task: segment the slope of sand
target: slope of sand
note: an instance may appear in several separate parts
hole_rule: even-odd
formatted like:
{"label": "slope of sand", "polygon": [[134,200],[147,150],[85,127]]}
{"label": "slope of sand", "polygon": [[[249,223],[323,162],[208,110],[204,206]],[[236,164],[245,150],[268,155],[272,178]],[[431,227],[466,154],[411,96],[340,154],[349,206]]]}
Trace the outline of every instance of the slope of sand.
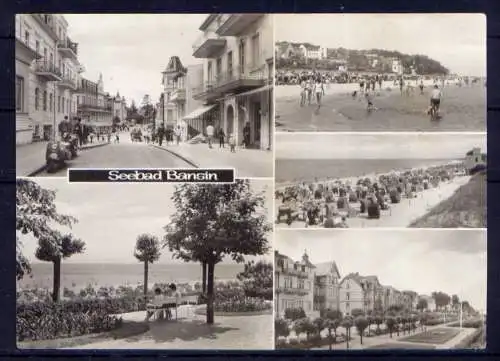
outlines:
{"label": "slope of sand", "polygon": [[[402,198],[400,203],[396,204],[390,204],[390,210],[381,211],[381,217],[378,219],[368,219],[365,214],[352,218],[347,218],[347,223],[350,228],[385,227],[408,227],[411,223],[431,210],[436,205],[452,196],[460,187],[469,182],[470,176],[462,176],[454,179],[448,182],[443,182],[436,188],[425,190],[417,194],[417,198],[410,199]],[[283,222],[276,225],[280,228],[305,228],[305,222],[300,221],[296,221],[289,226]],[[359,208],[358,203],[354,207]],[[277,212],[278,207],[276,207],[276,216]]]}
{"label": "slope of sand", "polygon": [[486,174],[477,174],[471,178],[469,182],[461,187],[449,198],[438,204],[422,217],[413,222],[410,226],[417,228],[434,228],[438,227],[447,228],[486,228],[487,224],[487,217]]}

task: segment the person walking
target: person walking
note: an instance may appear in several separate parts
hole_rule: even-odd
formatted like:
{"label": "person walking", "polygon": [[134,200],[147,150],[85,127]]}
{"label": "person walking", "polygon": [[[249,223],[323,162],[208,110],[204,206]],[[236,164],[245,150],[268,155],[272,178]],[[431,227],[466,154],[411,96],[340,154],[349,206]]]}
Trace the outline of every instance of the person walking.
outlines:
{"label": "person walking", "polygon": [[212,124],[210,123],[209,122],[206,128],[206,131],[208,143],[208,145],[210,149],[212,148],[212,144],[214,135],[214,128]]}
{"label": "person walking", "polygon": [[[165,128],[163,124],[160,124],[157,130],[158,143],[160,147],[161,145],[162,147],[163,140],[165,133]],[[168,146],[168,141],[167,144]]]}
{"label": "person walking", "polygon": [[219,148],[224,148],[225,142],[225,134],[223,128],[221,127],[218,132],[219,144]]}
{"label": "person walking", "polygon": [[244,127],[243,130],[243,139],[244,137],[243,143],[245,148],[249,148],[250,146],[250,139],[251,131],[249,122],[246,122]]}
{"label": "person walking", "polygon": [[181,129],[180,125],[177,125],[174,131],[174,135],[176,140],[176,145],[179,145],[180,141],[181,133]]}

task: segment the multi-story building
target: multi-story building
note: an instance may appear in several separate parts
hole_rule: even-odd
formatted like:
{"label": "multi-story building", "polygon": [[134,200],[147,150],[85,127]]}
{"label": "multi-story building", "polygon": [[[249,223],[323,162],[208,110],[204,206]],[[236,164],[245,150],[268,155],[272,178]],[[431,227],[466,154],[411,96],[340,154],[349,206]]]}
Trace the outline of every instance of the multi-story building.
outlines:
{"label": "multi-story building", "polygon": [[476,147],[474,148],[468,152],[466,154],[464,162],[466,170],[469,172],[480,166],[486,166],[487,162],[487,157],[486,153],[482,153],[480,147]]}
{"label": "multi-story building", "polygon": [[194,98],[203,102],[208,106],[199,111],[206,112],[219,107],[219,118],[212,124],[217,128],[222,128],[226,135],[233,134],[238,145],[243,143],[244,134],[249,134],[247,147],[267,150],[271,150],[274,129],[272,125],[273,113],[273,104],[272,85],[274,77],[273,70],[273,60],[274,56],[272,15],[264,14],[210,14],[199,28],[203,33],[193,46],[193,56],[204,60],[203,69],[203,80],[194,92]]}
{"label": "multi-story building", "polygon": [[350,273],[341,281],[339,294],[340,296],[339,305],[340,303],[340,309],[343,314],[349,315],[353,309],[360,309],[366,312],[371,311],[382,307],[382,296],[383,288],[380,284],[376,276],[362,276],[357,273]]}
{"label": "multi-story building", "polygon": [[73,94],[77,87],[76,80],[78,75],[83,69],[78,60],[78,44],[72,42],[68,35],[68,23],[62,15],[46,14],[18,14],[16,20],[16,143],[21,144],[40,139],[48,139],[54,136],[59,121],[75,112],[76,107],[73,101]]}
{"label": "multi-story building", "polygon": [[184,141],[203,132],[206,126],[207,121],[213,118],[219,118],[218,114],[214,111],[199,111],[204,109],[202,102],[193,98],[193,89],[203,82],[203,65],[189,65],[185,68],[178,56],[172,56],[163,74],[163,78],[162,82],[164,89],[160,102],[160,112],[159,119],[167,126],[180,126],[181,132],[181,139]]}
{"label": "multi-story building", "polygon": [[418,297],[419,301],[420,299],[424,299],[427,303],[427,309],[425,310],[432,311],[436,311],[436,303],[433,297],[428,295],[419,295]]}
{"label": "multi-story building", "polygon": [[77,100],[77,116],[82,119],[83,123],[93,128],[96,133],[106,133],[111,131],[112,125],[113,100],[103,89],[103,83],[102,74],[100,74],[98,82],[94,82],[80,77],[76,96]]}
{"label": "multi-story building", "polygon": [[296,308],[302,308],[308,317],[315,317],[320,314],[314,310],[314,282],[315,276],[314,272],[315,266],[309,260],[308,254],[304,253],[301,261],[294,261],[286,255],[283,255],[276,251],[275,254],[275,311],[276,317],[284,317],[285,309]]}
{"label": "multi-story building", "polygon": [[314,309],[318,311],[325,309],[339,309],[339,289],[340,273],[335,262],[321,265],[316,265],[316,271],[314,289]]}
{"label": "multi-story building", "polygon": [[327,58],[327,48],[307,43],[303,44],[301,44],[299,48],[300,48],[301,52],[305,58],[310,59],[323,59]]}
{"label": "multi-story building", "polygon": [[119,122],[117,123],[124,123],[127,116],[127,112],[126,101],[125,97],[121,96],[120,95],[118,91],[116,95],[112,100],[112,113],[113,123],[116,118],[118,118]]}

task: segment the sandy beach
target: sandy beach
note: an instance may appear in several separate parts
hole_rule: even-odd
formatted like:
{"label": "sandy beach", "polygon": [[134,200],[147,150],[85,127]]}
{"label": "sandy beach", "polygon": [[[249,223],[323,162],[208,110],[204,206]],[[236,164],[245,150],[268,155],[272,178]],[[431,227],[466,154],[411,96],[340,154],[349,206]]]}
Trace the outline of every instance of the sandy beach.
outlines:
{"label": "sandy beach", "polygon": [[[409,199],[407,198],[402,198],[400,203],[394,204],[389,204],[389,210],[381,210],[381,215],[379,219],[368,219],[366,214],[359,214],[355,217],[346,219],[346,223],[349,228],[388,227],[407,227],[414,221],[428,212],[436,205],[452,196],[459,188],[469,182],[471,176],[460,176],[445,182],[441,182],[438,187],[428,189],[418,193],[416,198]],[[305,228],[305,222],[301,221],[295,221],[289,226],[285,223],[281,222],[277,224],[277,228]],[[359,210],[360,206],[358,201],[357,203],[351,203],[351,207]],[[275,211],[277,216],[281,202],[276,202]],[[358,177],[353,178],[348,178],[354,185]],[[323,228],[319,226],[307,226],[314,228]],[[347,179],[342,179],[343,182]]]}

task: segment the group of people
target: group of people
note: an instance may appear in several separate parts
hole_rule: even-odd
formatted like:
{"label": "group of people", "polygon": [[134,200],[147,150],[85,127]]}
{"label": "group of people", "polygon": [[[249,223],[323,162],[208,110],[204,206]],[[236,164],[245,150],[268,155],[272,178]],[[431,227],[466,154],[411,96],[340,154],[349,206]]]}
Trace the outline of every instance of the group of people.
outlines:
{"label": "group of people", "polygon": [[180,292],[178,292],[176,284],[171,283],[166,290],[158,287],[154,290],[154,295],[151,301],[147,304],[146,321],[148,321],[154,316],[160,319],[164,319],[169,320],[173,318],[171,310],[177,308],[180,302],[181,296]]}
{"label": "group of people", "polygon": [[[362,177],[353,182],[349,180],[337,180],[309,183],[305,182],[276,191],[275,196],[276,200],[281,202],[278,211],[277,223],[284,221],[289,225],[296,221],[305,222],[305,226],[322,226],[326,228],[347,228],[347,219],[363,215],[367,218],[380,218],[381,210],[390,210],[390,204],[400,203],[403,196],[409,199],[415,198],[419,192],[436,187],[442,182],[451,180],[458,174],[465,174],[464,168],[456,165],[447,165],[401,172],[394,172],[376,177]],[[353,205],[359,203],[359,208]]]}
{"label": "group of people", "polygon": [[[213,147],[213,143],[218,140],[219,148],[225,148],[226,142],[229,146],[230,152],[236,152],[237,140],[235,135],[232,131],[227,138],[223,128],[219,126],[215,127],[212,123],[209,123],[206,128],[206,133],[208,146],[211,150]],[[242,143],[241,143],[243,147],[247,148],[250,146],[251,132],[250,123],[246,122],[244,127],[242,131],[243,137]]]}
{"label": "group of people", "polygon": [[82,123],[82,119],[78,117],[74,118],[73,122],[69,120],[68,116],[64,116],[64,119],[59,122],[58,127],[58,131],[59,139],[64,139],[64,136],[67,135],[73,134],[77,136],[79,142],[79,146],[81,147],[87,144],[91,144],[95,141],[93,140],[100,141],[98,140],[105,141],[107,137],[107,142],[111,142],[111,138],[114,137],[114,142],[117,143],[119,142],[119,132],[115,131],[101,132],[97,133],[92,127]]}

